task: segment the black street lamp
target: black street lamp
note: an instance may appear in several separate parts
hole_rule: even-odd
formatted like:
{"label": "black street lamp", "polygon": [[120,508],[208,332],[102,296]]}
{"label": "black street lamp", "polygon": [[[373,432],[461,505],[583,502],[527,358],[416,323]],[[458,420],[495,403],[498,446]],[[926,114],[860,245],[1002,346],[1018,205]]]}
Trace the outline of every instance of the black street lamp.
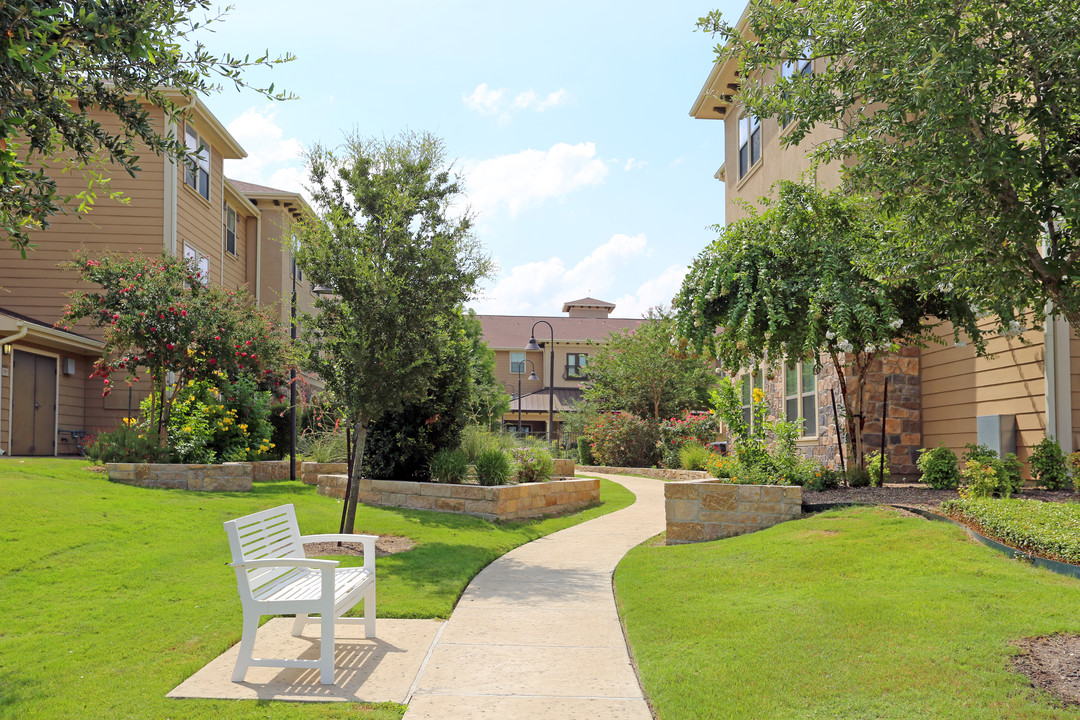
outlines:
{"label": "black street lamp", "polygon": [[[518,414],[518,422],[517,431],[521,433],[522,417],[522,412],[521,401],[522,397],[521,376],[523,373],[524,367],[518,374],[518,390],[517,394]],[[525,359],[522,364],[527,363],[534,368],[527,380],[534,381],[539,379],[535,372],[535,365],[531,360]]]}
{"label": "black street lamp", "polygon": [[[297,395],[296,384],[297,377],[295,366],[290,368],[290,480],[295,480],[297,429],[296,414]],[[292,263],[291,319],[291,339],[294,345],[297,338],[297,302],[296,285],[297,265],[294,257]]]}
{"label": "black street lamp", "polygon": [[555,361],[554,350],[554,331],[552,326],[549,322],[542,320],[534,322],[530,332],[531,337],[528,343],[525,347],[525,351],[537,351],[541,349],[535,338],[535,329],[536,325],[542,323],[548,326],[551,334],[551,344],[549,348],[551,360],[550,361],[550,372],[548,380],[549,386],[549,414],[547,426],[547,439],[550,444],[553,438],[553,416],[554,394]]}

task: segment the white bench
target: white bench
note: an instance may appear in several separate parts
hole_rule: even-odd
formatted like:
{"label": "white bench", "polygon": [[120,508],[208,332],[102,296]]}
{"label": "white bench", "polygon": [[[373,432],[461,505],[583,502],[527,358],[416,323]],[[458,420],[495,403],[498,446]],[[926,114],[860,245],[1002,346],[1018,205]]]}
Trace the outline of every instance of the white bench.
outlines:
{"label": "white bench", "polygon": [[[225,522],[243,610],[243,632],[232,682],[242,682],[249,666],[316,668],[321,670],[321,684],[334,684],[334,622],[365,624],[365,637],[375,636],[376,601],[375,568],[375,535],[328,534],[300,536],[294,506],[289,504]],[[309,614],[319,615],[321,628],[321,657],[317,660],[253,658],[252,653],[261,615],[296,615],[291,634],[300,636]],[[304,542],[363,542],[364,567],[338,568],[338,561],[307,559],[303,547]],[[356,605],[362,598],[364,602],[364,618],[341,618],[342,614]]]}

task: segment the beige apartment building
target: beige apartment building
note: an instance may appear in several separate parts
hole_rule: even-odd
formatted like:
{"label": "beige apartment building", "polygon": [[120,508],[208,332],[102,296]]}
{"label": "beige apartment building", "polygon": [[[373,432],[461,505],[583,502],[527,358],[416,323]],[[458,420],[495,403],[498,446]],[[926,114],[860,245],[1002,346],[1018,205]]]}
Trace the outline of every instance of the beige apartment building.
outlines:
{"label": "beige apartment building", "polygon": [[[101,349],[101,330],[79,326],[68,332],[53,328],[67,302],[66,293],[79,286],[76,273],[58,267],[80,248],[92,253],[181,254],[195,262],[210,283],[232,289],[244,287],[261,303],[278,305],[283,324],[289,321],[292,284],[291,227],[307,207],[299,194],[231,180],[223,174],[223,160],[245,158],[246,152],[200,100],[193,101],[183,122],[167,122],[161,110],[152,110],[152,118],[200,152],[198,162],[190,167],[145,151],[140,159],[141,171],[134,177],[117,172],[110,185],[129,199],[126,205],[101,198],[89,214],[55,215],[48,229],[35,233],[26,259],[5,244],[0,250],[0,452],[11,455],[76,455],[84,437],[116,426],[122,418],[136,411],[146,391],[138,386],[102,396],[102,380],[88,377]],[[297,305],[310,310],[315,298],[308,283],[297,277]],[[77,193],[81,178],[64,175],[58,177],[59,194]]]}
{"label": "beige apartment building", "polygon": [[[496,354],[496,377],[513,399],[510,410],[503,418],[504,427],[536,435],[546,435],[553,398],[553,437],[558,439],[563,416],[582,396],[581,383],[588,379],[588,361],[590,353],[612,333],[635,329],[646,320],[610,317],[615,308],[613,303],[586,297],[564,303],[562,311],[566,316],[535,316],[479,315],[485,340]],[[534,337],[540,347],[537,351],[524,349]],[[536,380],[529,379],[535,371]]]}
{"label": "beige apartment building", "polygon": [[[968,443],[983,442],[1004,452],[1015,450],[1022,460],[1047,435],[1053,435],[1067,453],[1080,446],[1080,343],[1063,320],[1048,325],[1046,332],[1026,332],[1022,339],[996,337],[988,343],[992,357],[977,357],[971,345],[955,346],[950,325],[938,329],[943,343],[923,348],[906,348],[899,354],[882,359],[871,376],[866,417],[867,448],[880,447],[885,379],[890,384],[884,437],[894,476],[918,477],[914,464],[919,448],[944,444],[960,454]],[[722,122],[725,154],[714,177],[725,184],[725,213],[729,222],[747,215],[742,202],[756,203],[780,180],[804,180],[828,189],[840,183],[837,166],[812,169],[805,149],[831,137],[832,128],[818,128],[798,146],[782,147],[785,128],[777,119],[760,120],[748,114],[739,103],[739,90],[746,79],[739,76],[737,61],[715,62],[690,110],[691,117]],[[836,467],[839,462],[832,396],[839,398],[835,373],[827,366],[817,375],[800,365],[790,366],[780,361],[775,369],[755,369],[745,384],[763,388],[776,415],[807,421],[801,447]],[[750,81],[769,82],[776,73],[814,73],[817,61],[798,60]]]}

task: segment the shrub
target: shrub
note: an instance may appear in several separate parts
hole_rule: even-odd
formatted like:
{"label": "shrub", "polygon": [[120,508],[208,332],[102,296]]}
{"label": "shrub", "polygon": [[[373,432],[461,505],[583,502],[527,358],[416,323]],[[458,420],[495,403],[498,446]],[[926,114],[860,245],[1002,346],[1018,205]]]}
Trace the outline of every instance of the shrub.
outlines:
{"label": "shrub", "polygon": [[132,424],[126,424],[112,431],[101,433],[87,442],[85,446],[85,457],[100,463],[129,462],[168,463],[171,458],[171,450],[160,446],[158,436],[152,432]]}
{"label": "shrub", "polygon": [[583,465],[594,465],[595,463],[589,441],[586,437],[582,436],[577,438],[578,457],[579,463]]}
{"label": "shrub", "polygon": [[430,474],[433,481],[443,483],[462,483],[468,475],[468,461],[464,452],[458,449],[447,448],[438,451],[433,455],[429,463]]}
{"label": "shrub", "polygon": [[615,412],[602,414],[586,427],[585,436],[588,440],[596,462],[601,465],[627,467],[654,467],[660,457],[657,449],[658,429],[654,423],[632,414]]}
{"label": "shrub", "polygon": [[707,460],[705,469],[711,477],[722,479],[728,479],[735,475],[739,465],[733,456],[721,455],[713,453]]}
{"label": "shrub", "polygon": [[819,492],[839,487],[843,475],[840,471],[832,470],[823,466],[802,484],[807,489],[812,491]]}
{"label": "shrub", "polygon": [[976,460],[967,460],[961,474],[965,481],[964,485],[960,490],[960,496],[968,499],[989,497],[997,491],[999,482],[997,470],[992,462],[983,463]]}
{"label": "shrub", "polygon": [[514,458],[515,471],[519,482],[523,483],[548,481],[551,477],[554,466],[552,458],[548,451],[537,447],[529,447],[527,448],[518,448],[512,451]]}
{"label": "shrub", "polygon": [[999,473],[999,494],[1008,497],[1022,489],[1023,483],[1022,471],[1023,465],[1015,453],[1006,453],[1005,457],[999,461],[1000,465]]}
{"label": "shrub", "polygon": [[917,467],[922,473],[922,481],[932,488],[939,489],[954,489],[958,487],[961,479],[956,456],[951,449],[942,444],[932,449],[923,448],[919,450],[919,456],[916,462]]}
{"label": "shrub", "polygon": [[658,427],[661,464],[669,468],[682,467],[681,462],[680,451],[684,444],[692,442],[701,445],[706,445],[715,440],[718,433],[718,416],[713,413],[692,413],[687,411],[682,418],[670,418],[661,422]]}
{"label": "shrub", "polygon": [[846,475],[846,479],[849,486],[854,487],[869,487],[871,484],[871,474],[867,468],[864,467],[860,468],[848,468]]}
{"label": "shrub", "polygon": [[506,484],[512,472],[510,460],[506,452],[497,447],[489,447],[478,454],[474,463],[477,479],[481,486],[494,486]]}
{"label": "shrub", "polygon": [[319,463],[338,463],[347,461],[347,432],[343,429],[338,431],[330,430],[318,431],[314,430],[306,432],[299,436],[297,440],[297,451],[299,455],[311,461]]}
{"label": "shrub", "polygon": [[469,463],[475,464],[480,455],[491,448],[497,448],[507,450],[513,446],[513,438],[503,433],[495,432],[478,425],[468,425],[461,433],[460,449],[465,453]]}
{"label": "shrub", "polygon": [[705,470],[710,457],[714,454],[710,449],[699,443],[694,441],[689,441],[682,444],[679,450],[679,459],[681,468],[685,470]]}
{"label": "shrub", "polygon": [[1067,456],[1066,463],[1071,475],[1075,492],[1080,492],[1080,451],[1076,451]]}
{"label": "shrub", "polygon": [[1063,451],[1052,436],[1046,436],[1035,448],[1029,460],[1034,480],[1036,485],[1051,490],[1061,489],[1065,487],[1069,476],[1068,469]]}
{"label": "shrub", "polygon": [[889,480],[890,474],[890,470],[887,456],[883,459],[883,453],[879,450],[865,454],[865,461],[866,468],[870,474],[871,485],[874,487],[881,487]]}

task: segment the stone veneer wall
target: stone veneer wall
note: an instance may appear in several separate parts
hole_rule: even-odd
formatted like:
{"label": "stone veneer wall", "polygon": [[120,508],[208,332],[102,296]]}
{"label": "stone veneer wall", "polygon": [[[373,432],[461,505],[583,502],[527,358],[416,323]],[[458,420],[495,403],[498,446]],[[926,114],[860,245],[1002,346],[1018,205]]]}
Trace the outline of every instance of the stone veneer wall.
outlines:
{"label": "stone veneer wall", "polygon": [[109,479],[115,482],[151,488],[179,489],[210,492],[215,491],[237,492],[250,491],[253,483],[286,479],[290,476],[288,460],[272,461],[226,463],[214,465],[194,464],[106,463],[106,469]]}
{"label": "stone veneer wall", "polygon": [[[599,481],[595,479],[556,479],[546,482],[499,486],[457,485],[407,481],[375,480],[365,478],[360,480],[359,501],[367,504],[439,511],[471,515],[490,520],[504,520],[528,518],[574,511],[599,501]],[[345,475],[319,475],[319,494],[343,499],[347,480]]]}
{"label": "stone veneer wall", "polygon": [[319,475],[331,475],[338,474],[343,475],[347,473],[347,463],[319,463],[306,461],[302,463],[301,470],[302,483],[309,485],[317,485]]}
{"label": "stone veneer wall", "polygon": [[665,485],[665,506],[667,527],[666,542],[669,545],[699,542],[738,535],[763,529],[784,521],[799,517],[802,512],[802,488],[798,486],[740,485],[724,483],[711,479],[706,481],[671,482]]}
{"label": "stone veneer wall", "polygon": [[641,468],[606,466],[577,466],[577,471],[584,473],[593,472],[598,473],[631,475],[643,476],[658,479],[673,481],[702,480],[710,477],[709,473],[702,471],[693,471],[678,469],[652,468]]}

